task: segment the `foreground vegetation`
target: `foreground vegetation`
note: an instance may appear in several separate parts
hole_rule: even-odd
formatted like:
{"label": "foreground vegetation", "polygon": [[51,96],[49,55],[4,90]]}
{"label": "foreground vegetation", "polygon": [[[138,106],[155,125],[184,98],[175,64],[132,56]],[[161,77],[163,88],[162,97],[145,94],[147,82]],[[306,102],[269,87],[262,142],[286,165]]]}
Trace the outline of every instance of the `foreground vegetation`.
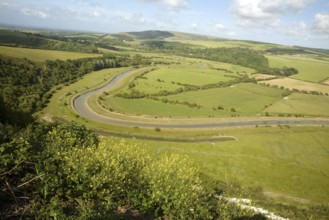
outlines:
{"label": "foreground vegetation", "polygon": [[253,214],[236,206],[232,212],[228,207],[233,205],[217,198],[220,192],[205,185],[200,177],[198,170],[186,156],[175,154],[167,154],[156,159],[152,158],[133,143],[129,144],[123,141],[118,143],[100,143],[96,135],[92,131],[74,123],[61,125],[55,124],[33,123],[9,140],[4,140],[5,134],[1,132],[1,164],[0,168],[1,192],[0,196],[2,204],[7,204],[1,207],[1,218],[15,218],[22,216],[31,218],[42,219],[51,217],[55,219],[72,218],[112,218],[116,216],[124,216],[129,217],[125,210],[130,210],[135,217],[151,218],[190,219],[230,219],[241,216],[249,216]]}

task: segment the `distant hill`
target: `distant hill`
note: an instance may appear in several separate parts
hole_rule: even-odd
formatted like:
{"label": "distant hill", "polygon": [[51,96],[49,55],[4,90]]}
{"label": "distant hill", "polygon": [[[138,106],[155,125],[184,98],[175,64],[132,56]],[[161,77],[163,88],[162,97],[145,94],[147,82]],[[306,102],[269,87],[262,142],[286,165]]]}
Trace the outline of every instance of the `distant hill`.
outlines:
{"label": "distant hill", "polygon": [[138,40],[136,39],[143,40],[193,40],[212,41],[216,41],[221,40],[219,41],[228,40],[223,38],[195,34],[176,32],[167,31],[151,30],[147,30],[149,31],[133,32],[124,32],[112,34],[111,36],[122,39],[123,40]]}
{"label": "distant hill", "polygon": [[15,30],[0,30],[0,45],[7,46],[17,47],[32,48],[44,49],[64,51],[78,52],[93,53],[97,52],[96,46],[88,42],[84,43],[79,42],[68,39],[67,40],[53,39],[46,35],[41,34],[31,33]]}
{"label": "distant hill", "polygon": [[329,49],[313,48],[304,47],[298,46],[292,46],[295,48],[301,49],[301,50],[313,52],[325,55],[328,55],[329,57]]}
{"label": "distant hill", "polygon": [[134,32],[128,32],[112,34],[112,36],[125,40],[132,40],[137,39],[146,40],[151,39],[153,40],[158,39],[163,39],[168,38],[173,36],[175,35],[171,32],[165,31],[152,30],[148,30],[150,31]]}

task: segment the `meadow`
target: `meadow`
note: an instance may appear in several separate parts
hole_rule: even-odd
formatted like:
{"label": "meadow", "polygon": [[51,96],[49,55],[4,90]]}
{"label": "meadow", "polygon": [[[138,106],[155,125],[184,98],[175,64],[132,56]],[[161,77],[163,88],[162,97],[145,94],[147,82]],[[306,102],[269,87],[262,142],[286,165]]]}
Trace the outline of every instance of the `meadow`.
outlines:
{"label": "meadow", "polygon": [[329,62],[325,60],[320,60],[313,56],[307,55],[301,56],[303,55],[283,55],[269,56],[268,54],[269,63],[271,67],[275,67],[280,68],[285,66],[289,67],[293,67],[298,69],[299,73],[297,75],[293,75],[292,78],[298,79],[311,82],[317,83],[327,79],[329,76]]}
{"label": "meadow", "polygon": [[329,115],[328,108],[329,110],[329,97],[326,96],[313,95],[309,94],[294,93],[284,98],[272,105],[264,110],[271,113],[280,114],[300,115],[299,114],[310,116],[321,117],[328,117]]}
{"label": "meadow", "polygon": [[[215,179],[228,182],[240,182],[243,186],[256,187],[262,187],[265,193],[271,193],[284,201],[286,196],[290,196],[289,202],[329,202],[329,193],[327,185],[327,181],[329,177],[328,145],[329,137],[328,135],[329,127],[291,127],[281,126],[279,127],[238,128],[232,129],[222,129],[216,130],[218,135],[234,136],[236,141],[189,143],[178,143],[153,141],[133,140],[128,139],[125,141],[136,143],[156,157],[169,153],[177,153],[189,156],[200,169],[200,171]],[[109,138],[112,140],[121,140],[117,138]]]}
{"label": "meadow", "polygon": [[[233,141],[178,142],[154,141],[148,140],[126,139],[127,142],[133,142],[149,152],[155,157],[168,153],[177,153],[189,156],[200,169],[200,171],[215,179],[228,182],[239,182],[244,186],[257,187],[262,187],[265,193],[277,196],[279,200],[286,201],[288,195],[288,202],[329,202],[327,183],[329,172],[329,166],[327,158],[329,149],[326,144],[329,140],[328,127],[304,127],[296,126],[292,127],[286,126],[260,127],[221,129],[214,129],[210,131],[195,130],[191,131],[173,131],[164,129],[159,132],[137,128],[114,128],[110,125],[102,125],[98,123],[87,121],[75,115],[68,103],[71,99],[69,93],[77,93],[103,84],[125,69],[107,69],[89,74],[77,82],[69,86],[64,86],[54,94],[48,106],[44,111],[45,115],[60,117],[68,121],[73,120],[82,122],[95,129],[105,131],[116,130],[134,136],[142,135],[174,137],[181,135],[197,137],[202,135],[215,137],[220,136],[226,136],[235,137]],[[241,84],[237,86],[253,94],[265,91],[270,95],[266,98],[275,98],[280,95],[281,90],[266,87],[259,85],[251,86],[247,84]],[[111,140],[118,141],[122,138],[111,138]],[[234,88],[222,88],[228,90]]]}
{"label": "meadow", "polygon": [[[271,105],[282,98],[282,90],[254,84],[236,84],[236,85],[229,87],[187,92],[175,95],[171,95],[161,98],[160,96],[159,100],[146,99],[127,99],[116,97],[109,97],[105,104],[120,112],[140,114],[146,114],[160,116],[200,117],[217,116],[231,116],[232,114],[247,115],[252,115],[256,116],[262,114],[266,107],[267,106]],[[201,108],[195,107],[189,107],[183,104],[177,104],[168,102],[164,103],[161,99],[167,99],[175,102],[176,100],[182,103],[189,103],[198,105]]]}
{"label": "meadow", "polygon": [[[112,142],[120,142],[122,138],[139,146],[149,152],[153,158],[170,153],[176,153],[186,155],[198,166],[201,172],[212,179],[232,183],[240,183],[244,187],[261,187],[265,193],[284,203],[304,204],[325,203],[329,202],[327,182],[329,176],[328,145],[329,139],[327,126],[263,126],[236,128],[192,129],[164,129],[118,126],[87,120],[76,114],[71,105],[74,98],[85,91],[106,84],[116,75],[131,68],[119,68],[92,72],[69,86],[61,86],[56,89],[48,105],[39,115],[47,119],[57,119],[64,121],[76,121],[84,124],[100,133],[103,139]],[[327,63],[314,57],[302,57],[274,55],[267,55],[272,67],[296,67],[300,73],[289,78],[267,80],[268,75],[255,74],[254,76],[260,83],[238,81],[243,79],[243,75],[253,76],[255,70],[231,64],[160,54],[137,52],[133,49],[128,53],[132,56],[139,53],[161,64],[141,67],[132,75],[124,79],[116,88],[93,97],[88,100],[89,107],[100,114],[121,119],[131,119],[155,123],[164,120],[186,123],[192,119],[202,123],[229,119],[242,120],[248,117],[259,119],[268,113],[274,116],[283,116],[328,117],[329,101],[328,96],[306,94],[295,92],[287,94],[287,90],[279,87],[299,90],[327,92],[328,86],[319,83],[328,78]],[[224,45],[228,47],[243,46],[265,50],[274,45],[268,44],[256,44],[245,42],[208,41],[194,41],[195,45],[210,47]],[[186,87],[199,87],[220,82],[226,83],[235,82],[219,87],[190,90]],[[125,98],[117,95],[125,93],[130,94],[134,92],[150,95],[143,98]],[[159,94],[160,91],[174,92],[179,89],[187,90],[176,94]],[[112,54],[111,50],[101,49],[102,52]],[[231,137],[226,139],[220,139],[220,137]],[[266,86],[259,83],[270,84]],[[314,70],[319,70],[313,75]]]}
{"label": "meadow", "polygon": [[85,58],[91,58],[100,57],[103,55],[99,54],[80,53],[76,52],[58,51],[50,50],[38,49],[22,48],[12,47],[0,46],[0,54],[3,55],[11,57],[20,58],[26,58],[34,62],[41,63],[46,61],[47,60],[71,60]]}
{"label": "meadow", "polygon": [[123,71],[128,70],[125,68],[116,68],[114,69],[106,69],[98,71],[93,72],[84,76],[83,78],[69,86],[61,85],[54,89],[54,93],[47,107],[43,109],[43,111],[39,113],[42,117],[50,119],[52,117],[60,118],[63,120],[69,121],[76,118],[73,110],[70,103],[72,98],[82,92],[94,87],[98,87],[106,83],[110,80],[116,75]]}
{"label": "meadow", "polygon": [[309,92],[316,92],[325,94],[329,94],[329,86],[321,84],[309,82],[291,78],[279,78],[275,79],[272,79],[258,82],[261,84],[265,84],[273,86],[282,87],[283,87],[290,90],[294,90]]}

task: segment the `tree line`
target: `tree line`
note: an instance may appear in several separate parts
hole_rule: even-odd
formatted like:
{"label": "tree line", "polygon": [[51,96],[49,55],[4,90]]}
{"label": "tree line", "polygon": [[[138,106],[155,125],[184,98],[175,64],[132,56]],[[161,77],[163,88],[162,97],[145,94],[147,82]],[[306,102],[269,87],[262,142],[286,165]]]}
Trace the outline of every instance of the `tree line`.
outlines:
{"label": "tree line", "polygon": [[0,41],[2,45],[15,47],[34,48],[51,50],[70,51],[74,52],[93,53],[98,53],[97,47],[95,43],[86,41],[87,42],[79,42],[69,39],[55,40],[43,35],[39,34],[35,34],[18,31],[0,30]]}
{"label": "tree line", "polygon": [[111,56],[109,55],[102,58],[91,58],[74,60],[60,61],[62,60],[47,61],[40,66],[26,59],[11,58],[0,55],[0,105],[0,122],[14,124],[24,124],[31,121],[31,114],[42,109],[47,103],[55,91],[54,88],[61,84],[69,85],[91,71],[100,70],[106,68],[111,68],[144,64],[150,64],[151,61],[141,56],[131,56],[127,55],[119,56]]}

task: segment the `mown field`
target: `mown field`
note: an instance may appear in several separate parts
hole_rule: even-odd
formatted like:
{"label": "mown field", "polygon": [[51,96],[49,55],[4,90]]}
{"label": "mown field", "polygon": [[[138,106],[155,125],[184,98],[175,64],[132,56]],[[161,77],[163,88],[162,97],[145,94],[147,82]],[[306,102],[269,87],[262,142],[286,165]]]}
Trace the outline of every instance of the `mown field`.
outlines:
{"label": "mown field", "polygon": [[329,86],[327,85],[320,84],[311,82],[308,82],[296,79],[290,78],[279,78],[275,79],[272,79],[258,82],[261,84],[265,84],[279,87],[283,87],[290,90],[297,90],[301,92],[303,92],[303,91],[308,93],[312,92],[316,92],[326,94],[324,95],[329,94]]}
{"label": "mown field", "polygon": [[85,58],[90,58],[103,56],[100,54],[96,54],[80,53],[74,52],[60,51],[48,50],[38,49],[22,48],[12,47],[0,46],[0,54],[3,55],[18,58],[26,58],[34,62],[38,62],[39,63],[43,62],[47,60],[67,60],[72,59],[70,60]]}
{"label": "mown field", "polygon": [[[172,65],[153,68],[153,70],[131,79],[129,83],[117,92],[117,94],[131,94],[135,93],[142,94],[143,97],[137,98],[127,98],[110,94],[106,96],[102,95],[100,102],[103,107],[122,113],[126,113],[140,115],[148,115],[170,117],[207,117],[256,116],[264,115],[267,112],[282,114],[299,114],[329,116],[320,106],[315,112],[309,108],[303,108],[296,102],[290,101],[288,104],[294,111],[283,108],[279,111],[277,107],[268,108],[271,106],[280,106],[284,103],[287,103],[287,99],[294,100],[283,96],[288,91],[281,88],[307,93],[316,92],[323,94],[323,96],[316,97],[312,103],[308,102],[308,98],[304,98],[305,103],[314,106],[318,104],[327,102],[325,95],[329,93],[329,87],[326,85],[308,82],[290,78],[281,78],[266,80],[262,80],[272,76],[258,74],[259,84],[249,83],[242,83],[234,80],[239,79],[242,73],[251,74],[241,69],[239,72],[236,65],[231,65],[228,70],[226,66],[219,66],[210,68],[209,64],[197,63],[188,65],[184,64],[180,65]],[[205,86],[220,82],[228,83],[232,81],[233,83],[220,87],[211,88],[186,90],[186,86],[190,87]],[[181,90],[182,92],[175,93],[175,90]],[[308,97],[301,94],[298,94],[303,97]],[[159,94],[159,92],[164,92],[164,94]],[[271,87],[262,84],[270,85]]]}
{"label": "mown field", "polygon": [[293,115],[300,114],[309,116],[322,117],[328,117],[329,115],[328,109],[329,109],[329,96],[324,96],[305,94],[298,93],[294,93],[289,96],[284,98],[264,110],[271,113],[282,114],[288,114]]}
{"label": "mown field", "polygon": [[[171,95],[164,97],[162,97],[175,102],[176,100],[183,103],[164,103],[161,99],[157,101],[150,99],[135,99],[113,98],[109,98],[107,104],[121,112],[126,112],[138,114],[145,114],[161,116],[181,116],[190,117],[227,116],[231,116],[232,114],[247,115],[252,115],[256,116],[262,114],[266,107],[274,103],[280,99],[282,99],[282,90],[249,83],[250,84],[239,84],[229,87],[187,92],[175,95]],[[183,104],[184,102],[198,105],[199,107],[189,107]]]}
{"label": "mown field", "polygon": [[315,59],[317,58],[313,56],[291,55],[285,55],[283,56],[267,56],[268,59],[271,67],[278,67],[278,68],[286,66],[293,67],[297,69],[298,69],[299,73],[297,75],[293,75],[292,78],[318,83],[328,78],[329,76],[329,62],[325,60]]}

